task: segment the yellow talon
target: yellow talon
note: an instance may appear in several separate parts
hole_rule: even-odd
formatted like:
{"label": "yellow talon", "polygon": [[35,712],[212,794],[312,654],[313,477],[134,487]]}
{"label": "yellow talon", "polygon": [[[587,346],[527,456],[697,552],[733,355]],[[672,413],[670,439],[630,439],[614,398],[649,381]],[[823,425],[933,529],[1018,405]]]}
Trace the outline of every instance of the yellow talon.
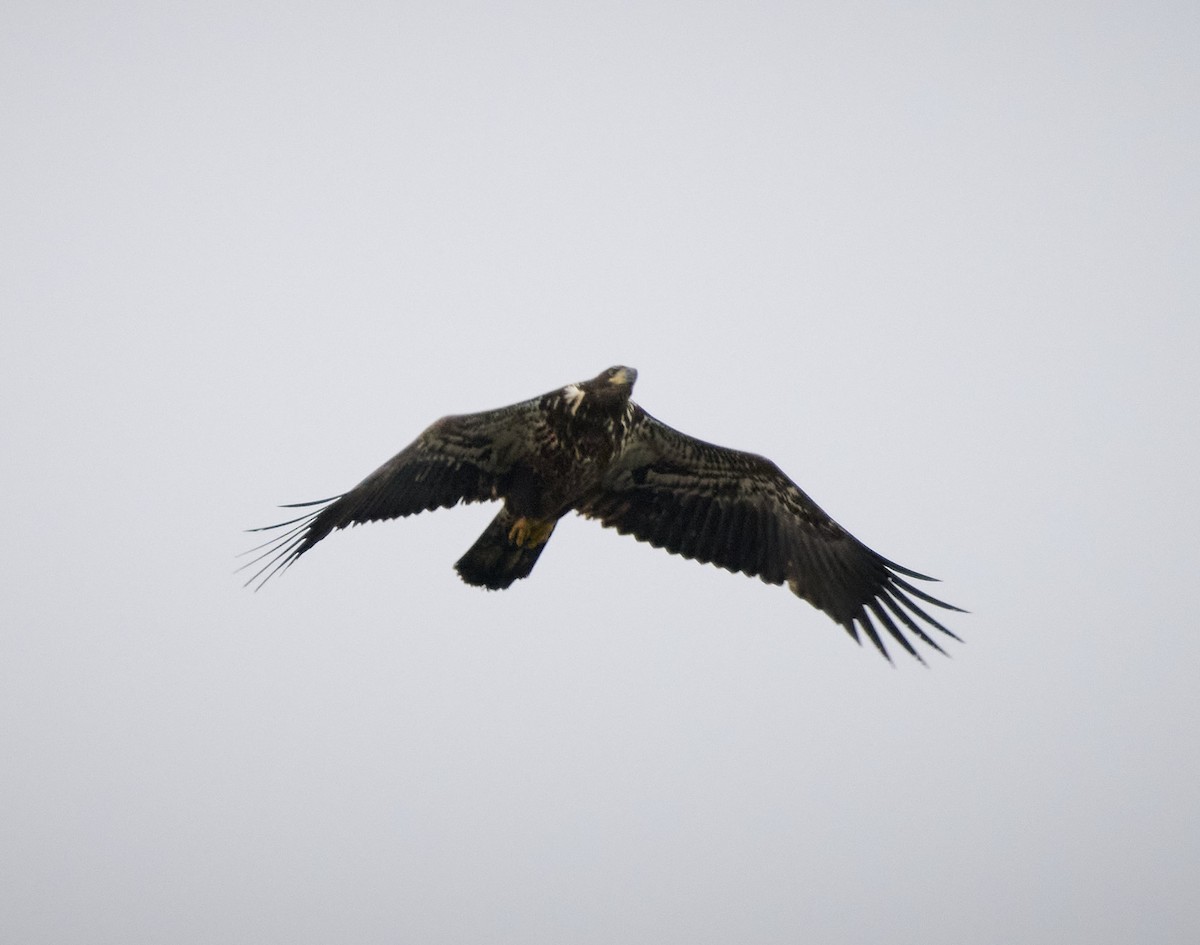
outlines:
{"label": "yellow talon", "polygon": [[540,521],[523,517],[519,517],[510,528],[508,534],[509,541],[520,547],[536,547],[547,541],[554,529],[555,521]]}

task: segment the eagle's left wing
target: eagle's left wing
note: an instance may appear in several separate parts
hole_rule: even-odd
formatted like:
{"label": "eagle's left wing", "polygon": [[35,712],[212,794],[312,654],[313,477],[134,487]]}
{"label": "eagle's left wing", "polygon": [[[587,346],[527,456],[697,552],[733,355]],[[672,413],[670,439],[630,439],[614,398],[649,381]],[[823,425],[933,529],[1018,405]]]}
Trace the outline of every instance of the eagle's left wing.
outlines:
{"label": "eagle's left wing", "polygon": [[290,505],[283,508],[316,508],[297,518],[250,531],[286,530],[246,553],[262,552],[242,568],[265,562],[246,582],[262,586],[270,577],[287,567],[333,530],[367,522],[395,518],[454,505],[498,498],[505,487],[505,479],[515,460],[525,453],[539,428],[540,415],[538,398],[495,410],[445,417],[431,425],[411,444],[346,493],[328,499]]}
{"label": "eagle's left wing", "polygon": [[917,624],[917,619],[956,639],[954,634],[922,609],[913,598],[950,610],[959,610],[914,587],[906,578],[933,580],[884,559],[845,531],[771,461],[754,454],[723,448],[688,436],[661,423],[637,407],[622,454],[609,471],[602,488],[579,505],[579,512],[621,532],[678,555],[779,584],[786,582],[795,593],[843,625],[857,642],[859,627],[889,660],[875,622],[915,657],[921,658],[898,624],[939,652],[942,648]]}

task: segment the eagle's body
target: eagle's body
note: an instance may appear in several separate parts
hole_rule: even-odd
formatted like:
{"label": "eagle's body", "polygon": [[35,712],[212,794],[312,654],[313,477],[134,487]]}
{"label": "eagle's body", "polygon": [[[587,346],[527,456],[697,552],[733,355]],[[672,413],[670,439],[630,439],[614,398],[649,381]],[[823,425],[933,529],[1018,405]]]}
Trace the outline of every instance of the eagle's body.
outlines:
{"label": "eagle's body", "polygon": [[504,504],[495,519],[455,566],[466,583],[500,590],[529,575],[560,517],[573,510],[671,552],[787,586],[845,627],[857,641],[859,627],[886,656],[874,619],[912,655],[920,657],[896,622],[929,645],[941,650],[914,618],[954,637],[911,598],[956,611],[900,577],[931,580],[880,557],[840,527],[768,459],[698,441],[660,423],[629,399],[637,371],[617,366],[593,378],[499,410],[442,418],[422,433],[417,440],[344,495],[306,505],[321,508],[271,529],[294,526],[262,547],[266,562],[250,581],[270,579],[336,528],[475,501],[501,500]]}

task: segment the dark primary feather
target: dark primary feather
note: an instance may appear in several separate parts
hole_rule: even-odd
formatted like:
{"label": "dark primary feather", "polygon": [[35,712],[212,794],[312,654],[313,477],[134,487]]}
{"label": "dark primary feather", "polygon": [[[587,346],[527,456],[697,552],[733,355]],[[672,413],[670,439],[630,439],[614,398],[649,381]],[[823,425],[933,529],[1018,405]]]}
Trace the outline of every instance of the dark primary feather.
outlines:
{"label": "dark primary feather", "polygon": [[950,610],[959,610],[917,588],[905,578],[934,580],[883,558],[846,532],[771,461],[754,454],[725,448],[686,436],[637,408],[622,456],[610,468],[601,489],[580,505],[579,512],[623,533],[682,556],[759,578],[770,584],[787,583],[795,593],[829,615],[859,641],[859,629],[888,657],[879,626],[913,656],[921,658],[903,631],[902,627],[936,650],[942,650],[914,618],[954,638],[954,634],[925,611],[917,601]]}

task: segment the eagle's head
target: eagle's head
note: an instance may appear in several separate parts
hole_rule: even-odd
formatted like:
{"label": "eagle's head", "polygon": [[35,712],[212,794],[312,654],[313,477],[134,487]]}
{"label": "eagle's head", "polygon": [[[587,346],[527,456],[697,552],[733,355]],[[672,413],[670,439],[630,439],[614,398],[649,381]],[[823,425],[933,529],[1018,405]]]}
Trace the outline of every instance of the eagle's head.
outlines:
{"label": "eagle's head", "polygon": [[631,367],[615,366],[606,370],[592,379],[568,385],[561,392],[569,411],[574,416],[585,402],[590,409],[598,408],[607,411],[615,407],[622,409],[629,400],[638,372]]}
{"label": "eagle's head", "polygon": [[629,396],[637,377],[636,369],[625,366],[615,366],[606,370],[592,380],[586,383],[594,389],[601,390],[607,388],[623,391],[623,396]]}

